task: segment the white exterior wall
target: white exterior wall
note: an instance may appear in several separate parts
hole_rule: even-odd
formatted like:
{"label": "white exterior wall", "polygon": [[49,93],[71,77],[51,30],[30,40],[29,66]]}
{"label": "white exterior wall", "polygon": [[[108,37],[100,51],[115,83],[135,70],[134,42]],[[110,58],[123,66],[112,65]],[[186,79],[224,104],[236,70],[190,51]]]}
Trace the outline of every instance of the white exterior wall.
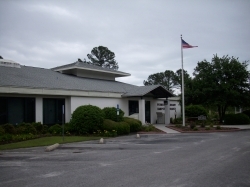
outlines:
{"label": "white exterior wall", "polygon": [[[71,118],[71,116],[74,111],[78,106],[91,104],[100,107],[101,109],[105,107],[117,107],[117,104],[119,104],[119,108],[125,112],[124,116],[128,116],[129,112],[129,100],[137,100],[139,105],[139,121],[140,119],[144,125],[145,121],[145,101],[150,101],[150,111],[151,111],[150,115],[151,119],[150,123],[155,124],[157,119],[157,104],[159,100],[160,99],[149,98],[151,97],[141,99],[137,97],[125,98],[118,97],[118,95],[113,93],[114,97],[107,97],[107,93],[104,97],[100,96],[99,97],[96,95],[92,97],[78,96],[66,96],[46,95],[24,94],[2,94],[3,96],[14,97],[34,97],[35,99],[35,121],[43,123],[43,98],[64,98],[65,100],[65,122],[69,122]],[[109,93],[109,96],[113,94]]]}
{"label": "white exterior wall", "polygon": [[169,106],[169,102],[167,99],[167,102],[166,100],[164,104],[165,108],[165,124],[168,125],[170,124],[170,115]]}
{"label": "white exterior wall", "polygon": [[181,116],[181,106],[179,100],[179,98],[175,97],[177,98],[173,98],[176,100],[174,100],[171,98],[169,98],[169,104],[170,114],[170,118],[173,117],[171,118],[175,119],[175,110],[176,112],[176,118],[182,117]]}
{"label": "white exterior wall", "polygon": [[101,98],[79,97],[71,97],[71,115],[77,107],[84,105],[92,105],[97,106],[102,109],[105,107],[117,107],[117,104],[119,104],[119,108],[124,111],[125,114],[123,115],[128,116],[128,101],[127,99],[119,98]]}

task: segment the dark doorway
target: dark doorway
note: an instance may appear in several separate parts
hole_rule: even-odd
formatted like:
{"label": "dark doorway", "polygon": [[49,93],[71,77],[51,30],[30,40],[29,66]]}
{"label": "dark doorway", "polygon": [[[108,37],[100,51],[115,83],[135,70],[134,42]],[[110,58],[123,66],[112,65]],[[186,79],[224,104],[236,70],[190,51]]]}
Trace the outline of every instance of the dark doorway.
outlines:
{"label": "dark doorway", "polygon": [[151,123],[151,114],[150,105],[150,101],[145,101],[145,120],[147,123]]}
{"label": "dark doorway", "polygon": [[135,113],[139,113],[139,105],[138,101],[136,101],[130,100],[129,103],[129,115],[131,115]]}
{"label": "dark doorway", "polygon": [[43,100],[43,124],[51,125],[58,124],[63,124],[61,123],[65,120],[65,116],[63,114],[62,107],[65,106],[65,99],[46,98],[45,98]]}

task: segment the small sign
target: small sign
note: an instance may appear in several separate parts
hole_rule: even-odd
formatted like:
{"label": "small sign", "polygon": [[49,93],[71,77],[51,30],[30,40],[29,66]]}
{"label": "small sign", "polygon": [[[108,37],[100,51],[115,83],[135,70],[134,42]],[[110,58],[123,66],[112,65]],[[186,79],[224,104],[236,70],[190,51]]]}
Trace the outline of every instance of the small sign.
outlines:
{"label": "small sign", "polygon": [[117,115],[119,115],[119,104],[117,104]]}
{"label": "small sign", "polygon": [[198,120],[206,120],[206,116],[202,115],[200,115],[199,117],[198,115]]}

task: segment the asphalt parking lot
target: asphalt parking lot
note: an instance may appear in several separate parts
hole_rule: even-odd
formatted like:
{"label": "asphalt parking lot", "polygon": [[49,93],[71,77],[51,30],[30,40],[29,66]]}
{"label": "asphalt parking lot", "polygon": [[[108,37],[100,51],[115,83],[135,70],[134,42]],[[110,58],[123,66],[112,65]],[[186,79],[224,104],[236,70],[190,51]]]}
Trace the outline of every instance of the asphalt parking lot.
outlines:
{"label": "asphalt parking lot", "polygon": [[8,187],[35,186],[33,187],[46,186],[73,186],[85,186],[89,187],[100,186],[134,186],[138,187],[143,186],[175,186],[186,187],[195,186],[199,187],[214,186],[219,187],[232,186],[239,187],[250,186],[250,131],[239,131],[241,132],[213,133],[179,134],[143,135],[139,139],[134,135],[120,137],[108,139],[105,144],[101,144],[97,141],[92,141],[75,143],[60,145],[59,148],[51,152],[45,152],[45,147],[12,150],[0,152],[0,186]]}

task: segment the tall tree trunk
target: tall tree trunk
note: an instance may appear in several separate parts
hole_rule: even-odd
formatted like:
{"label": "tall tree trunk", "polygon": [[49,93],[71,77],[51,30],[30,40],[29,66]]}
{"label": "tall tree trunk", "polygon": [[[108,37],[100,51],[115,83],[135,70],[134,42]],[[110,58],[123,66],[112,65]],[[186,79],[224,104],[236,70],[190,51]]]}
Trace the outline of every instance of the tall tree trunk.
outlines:
{"label": "tall tree trunk", "polygon": [[219,119],[220,123],[223,123],[223,121],[227,107],[227,105],[223,106],[219,105],[217,105],[218,109]]}

